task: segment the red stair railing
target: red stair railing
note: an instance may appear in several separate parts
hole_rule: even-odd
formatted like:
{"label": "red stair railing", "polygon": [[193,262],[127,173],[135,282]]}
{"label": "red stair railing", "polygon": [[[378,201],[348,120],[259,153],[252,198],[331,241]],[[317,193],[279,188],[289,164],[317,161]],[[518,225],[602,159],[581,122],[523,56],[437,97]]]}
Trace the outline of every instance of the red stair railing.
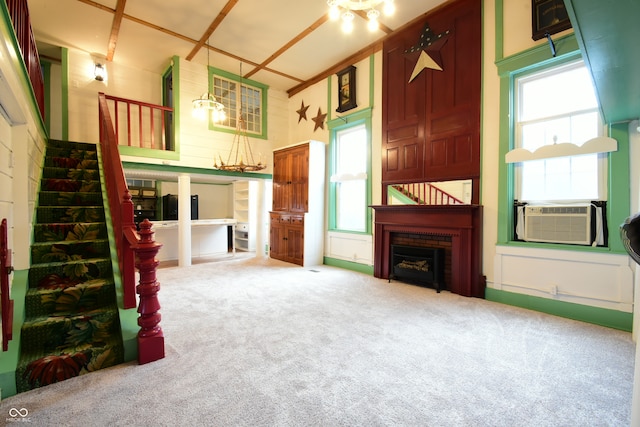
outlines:
{"label": "red stair railing", "polygon": [[[139,236],[134,223],[133,203],[127,186],[118,148],[117,141],[106,98],[103,93],[99,93],[99,107],[100,141],[105,181],[123,284],[124,308],[132,308],[136,306],[136,291],[140,296],[138,325],[142,327],[138,334],[138,363],[152,362],[164,357],[164,339],[162,330],[159,324],[161,317],[159,313],[160,306],[157,296],[160,287],[156,279],[156,271],[158,263],[155,257],[163,245],[154,241],[150,222],[146,220],[140,224],[141,231]],[[140,284],[135,288],[135,267],[139,267],[140,275]]]}
{"label": "red stair railing", "polygon": [[44,81],[34,35],[31,26],[28,8],[27,1],[23,0],[6,0],[7,9],[11,18],[16,36],[16,40],[20,49],[33,92],[41,116],[44,121],[45,114],[44,105],[45,105],[44,88]]}
{"label": "red stair railing", "polygon": [[165,117],[174,110],[170,107],[106,95],[104,95],[113,113],[115,137],[118,144],[128,146],[161,150],[171,150],[173,147],[167,147],[167,136],[165,133],[166,126]]}
{"label": "red stair railing", "polygon": [[0,290],[2,317],[2,345],[3,351],[8,351],[8,341],[12,340],[13,318],[14,309],[13,300],[10,299],[9,284],[9,276],[13,270],[11,263],[11,251],[8,247],[8,241],[7,237],[8,227],[6,218],[1,220],[0,227]]}
{"label": "red stair railing", "polygon": [[394,188],[413,200],[419,205],[449,205],[464,204],[464,201],[444,191],[428,182],[421,182],[417,183],[413,183],[397,184],[393,186]]}

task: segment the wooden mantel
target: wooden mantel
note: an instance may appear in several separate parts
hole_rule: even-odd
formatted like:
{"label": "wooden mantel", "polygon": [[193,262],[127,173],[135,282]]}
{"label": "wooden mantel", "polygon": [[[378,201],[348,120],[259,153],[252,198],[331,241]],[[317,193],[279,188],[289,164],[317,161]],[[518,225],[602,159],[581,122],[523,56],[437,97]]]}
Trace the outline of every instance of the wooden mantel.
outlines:
{"label": "wooden mantel", "polygon": [[375,212],[374,277],[389,279],[390,268],[390,249],[392,233],[411,233],[450,236],[452,244],[451,275],[451,283],[447,284],[450,291],[464,296],[484,298],[485,286],[486,281],[481,272],[482,266],[482,206],[478,205],[377,205],[372,207]]}

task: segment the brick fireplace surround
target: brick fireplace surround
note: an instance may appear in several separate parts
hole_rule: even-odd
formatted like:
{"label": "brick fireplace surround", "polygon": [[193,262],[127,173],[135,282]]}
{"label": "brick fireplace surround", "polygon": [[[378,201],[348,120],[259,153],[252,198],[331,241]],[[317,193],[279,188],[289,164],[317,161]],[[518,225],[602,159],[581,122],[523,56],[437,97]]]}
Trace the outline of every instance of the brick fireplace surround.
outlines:
{"label": "brick fireplace surround", "polygon": [[451,274],[447,287],[451,292],[465,296],[484,298],[486,279],[481,273],[482,263],[482,206],[476,205],[378,205],[372,207],[375,211],[374,277],[388,279],[390,271],[390,253],[393,234],[398,233],[424,234],[435,236],[448,236],[451,240]]}

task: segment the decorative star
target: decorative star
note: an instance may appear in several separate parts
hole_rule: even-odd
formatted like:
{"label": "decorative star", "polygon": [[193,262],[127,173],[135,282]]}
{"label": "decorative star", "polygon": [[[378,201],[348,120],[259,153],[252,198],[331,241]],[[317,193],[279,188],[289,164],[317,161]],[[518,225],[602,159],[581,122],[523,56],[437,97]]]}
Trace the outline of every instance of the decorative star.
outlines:
{"label": "decorative star", "polygon": [[296,111],[299,116],[298,124],[304,118],[306,121],[307,119],[307,118],[306,114],[309,107],[309,105],[305,106],[304,103],[304,101],[302,101],[300,109]]}
{"label": "decorative star", "polygon": [[425,68],[443,71],[443,65],[440,50],[448,40],[450,29],[435,36],[428,23],[426,23],[418,43],[403,52],[408,55],[414,56],[415,53],[419,53],[412,75],[409,81],[410,82],[422,72]]}
{"label": "decorative star", "polygon": [[317,116],[312,119],[315,123],[314,129],[314,133],[318,128],[320,128],[324,130],[324,121],[327,115],[326,113],[322,115],[321,108],[319,108],[318,111]]}

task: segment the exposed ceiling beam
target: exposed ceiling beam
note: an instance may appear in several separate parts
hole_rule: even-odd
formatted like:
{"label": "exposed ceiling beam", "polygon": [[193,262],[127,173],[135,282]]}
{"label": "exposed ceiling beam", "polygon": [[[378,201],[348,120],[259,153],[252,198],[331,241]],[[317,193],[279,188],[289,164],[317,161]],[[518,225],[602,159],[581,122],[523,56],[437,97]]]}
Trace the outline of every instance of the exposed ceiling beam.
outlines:
{"label": "exposed ceiling beam", "polygon": [[321,18],[316,21],[311,25],[296,36],[264,61],[257,67],[246,75],[245,77],[250,77],[262,69],[268,64],[281,55],[289,49],[314,31],[327,21],[329,19],[327,14],[324,14]]}
{"label": "exposed ceiling beam", "polygon": [[205,32],[189,54],[187,55],[186,60],[191,61],[196,54],[209,38],[211,35],[237,3],[240,0],[229,0],[222,10],[216,17]]}
{"label": "exposed ceiling beam", "polygon": [[108,52],[106,58],[107,61],[112,61],[114,55],[119,33],[120,26],[122,21],[126,0],[118,0],[112,24],[111,32],[108,45]]}

